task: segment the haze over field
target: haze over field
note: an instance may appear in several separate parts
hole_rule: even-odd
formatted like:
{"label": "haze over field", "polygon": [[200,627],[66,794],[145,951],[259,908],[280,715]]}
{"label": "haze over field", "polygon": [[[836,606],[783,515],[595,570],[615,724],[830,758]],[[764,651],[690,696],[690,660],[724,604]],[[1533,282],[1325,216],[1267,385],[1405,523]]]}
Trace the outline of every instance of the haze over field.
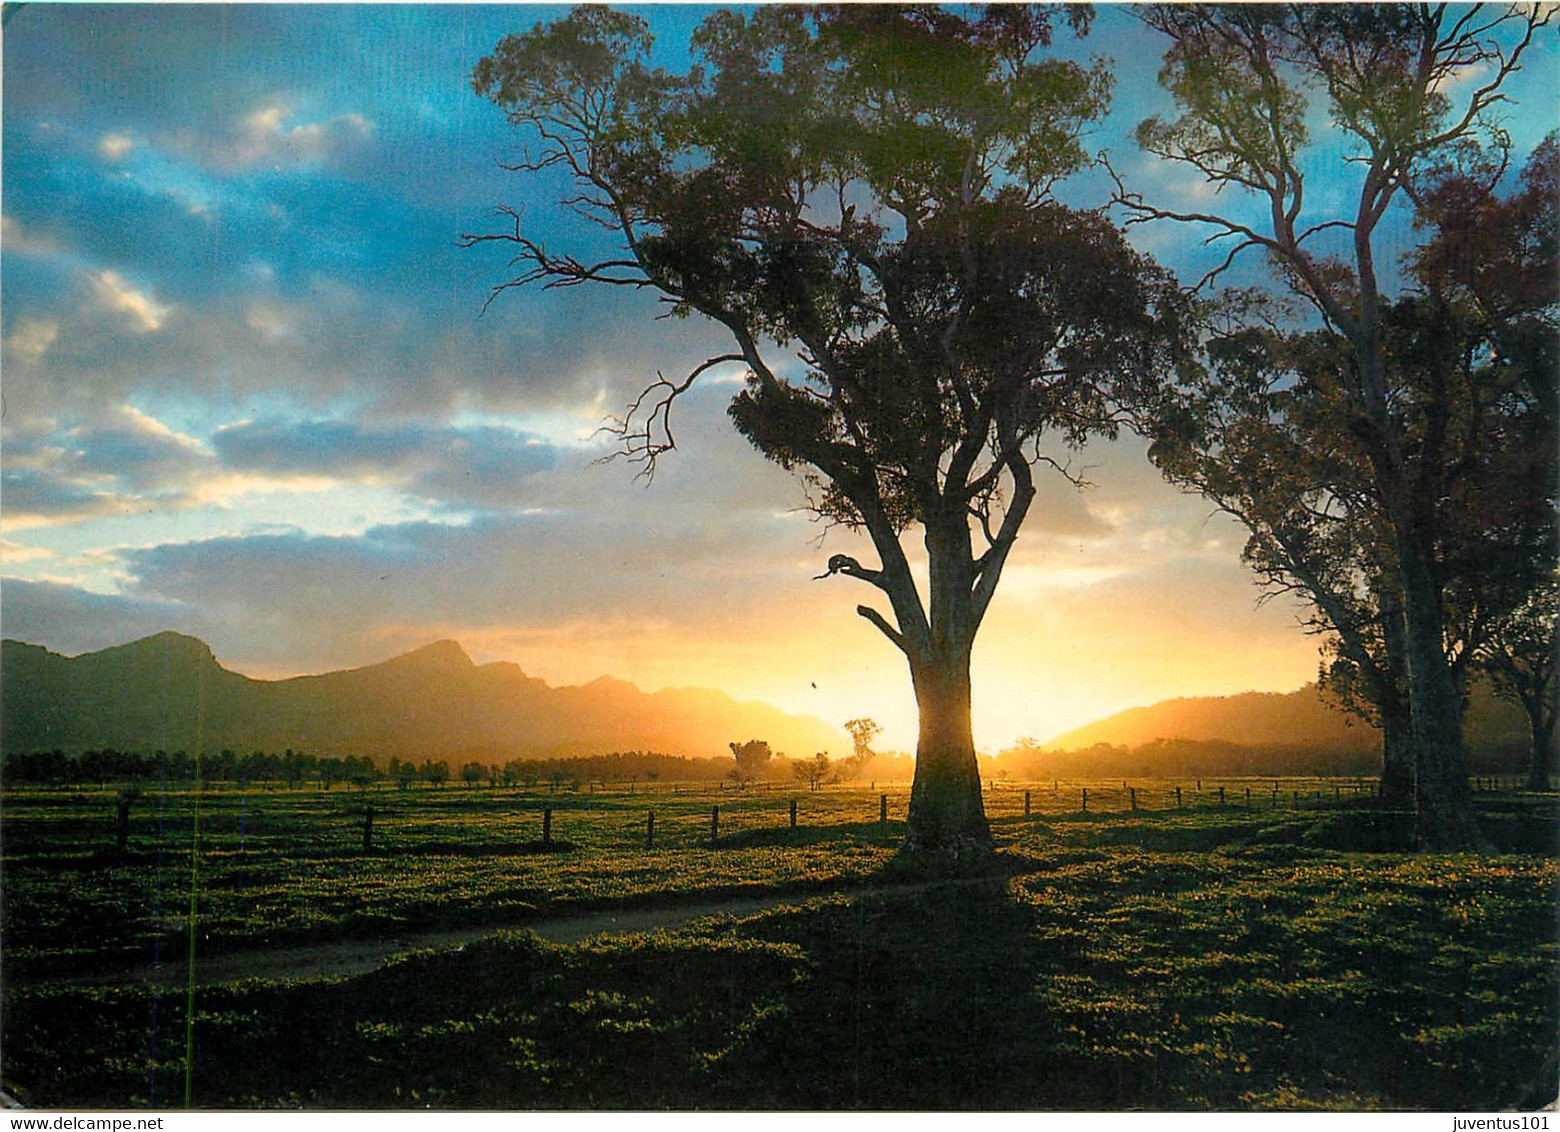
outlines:
{"label": "haze over field", "polygon": [[[852,609],[861,596],[847,581],[812,581],[830,553],[864,553],[853,538],[809,523],[797,484],[730,431],[724,409],[740,375],[722,371],[680,404],[680,451],[645,490],[622,465],[593,466],[605,449],[594,429],[659,372],[679,373],[721,347],[714,328],[654,321],[654,304],[623,294],[522,292],[481,313],[489,288],[504,277],[504,253],[455,247],[460,233],[491,228],[495,204],[518,206],[541,232],[562,224],[554,189],[503,173],[517,145],[500,112],[472,95],[466,76],[499,37],[560,13],[533,7],[28,5],[8,15],[5,38],[4,575],[4,633],[73,655],[170,628],[200,637],[238,671],[271,679],[364,665],[446,638],[460,640],[476,663],[511,662],[556,686],[612,675],[648,689],[697,685],[837,723],[866,714],[885,723],[884,746],[913,746],[914,711],[902,661]],[[1233,525],[1159,481],[1135,440],[1093,445],[1072,462],[1098,486],[1081,496],[1058,477],[1046,479],[975,651],[975,736],[984,748],[1053,735],[1123,708],[1177,696],[1292,690],[1316,675],[1316,651],[1282,601],[1258,608]],[[1126,134],[1161,103],[1150,60],[1160,49],[1125,9],[1106,7],[1081,49],[1121,60],[1112,117],[1093,140],[1134,180],[1158,179],[1167,204],[1199,188],[1150,165]],[[1512,85],[1514,149],[1525,154],[1547,127],[1545,85],[1557,62],[1551,36]],[[1210,265],[1196,233],[1137,228],[1132,239],[1191,278]],[[670,63],[707,7],[648,9]]]}

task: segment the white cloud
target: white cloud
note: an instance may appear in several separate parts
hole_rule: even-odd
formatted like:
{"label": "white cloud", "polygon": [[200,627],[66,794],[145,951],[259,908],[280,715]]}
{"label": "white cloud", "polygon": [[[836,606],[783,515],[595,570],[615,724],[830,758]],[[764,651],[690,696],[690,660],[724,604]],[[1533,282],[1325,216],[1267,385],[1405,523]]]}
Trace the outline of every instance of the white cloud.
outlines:
{"label": "white cloud", "polygon": [[36,256],[50,256],[58,253],[60,247],[52,238],[23,227],[11,214],[0,216],[0,241],[8,253],[23,253]]}
{"label": "white cloud", "polygon": [[284,107],[273,105],[256,110],[248,115],[232,140],[228,158],[231,163],[242,167],[268,163],[278,165],[297,162],[312,163],[326,160],[363,142],[374,134],[376,128],[366,117],[356,113],[341,114],[321,122],[291,124],[292,111]]}
{"label": "white cloud", "polygon": [[124,405],[119,408],[118,415],[127,426],[134,432],[156,440],[170,442],[191,452],[202,453],[207,451],[204,445],[193,437],[177,431],[155,418],[131,405]]}
{"label": "white cloud", "polygon": [[53,320],[23,316],[18,318],[11,335],[6,341],[6,346],[25,360],[35,362],[41,359],[58,338],[59,324]]}
{"label": "white cloud", "polygon": [[103,136],[99,141],[98,150],[101,155],[109,160],[116,161],[123,159],[135,146],[135,140],[124,133],[111,133]]}
{"label": "white cloud", "polygon": [[160,330],[173,308],[157,302],[147,294],[134,288],[113,269],[89,274],[89,281],[95,296],[102,306],[109,310],[130,315],[134,328],[143,333]]}
{"label": "white cloud", "polygon": [[21,544],[7,539],[0,539],[0,563],[11,565],[40,561],[46,561],[57,557],[53,552],[43,548]]}
{"label": "white cloud", "polygon": [[324,494],[342,486],[342,481],[330,476],[318,474],[261,474],[242,472],[225,472],[205,476],[190,485],[190,501],[192,505],[227,508],[243,497],[278,494]]}

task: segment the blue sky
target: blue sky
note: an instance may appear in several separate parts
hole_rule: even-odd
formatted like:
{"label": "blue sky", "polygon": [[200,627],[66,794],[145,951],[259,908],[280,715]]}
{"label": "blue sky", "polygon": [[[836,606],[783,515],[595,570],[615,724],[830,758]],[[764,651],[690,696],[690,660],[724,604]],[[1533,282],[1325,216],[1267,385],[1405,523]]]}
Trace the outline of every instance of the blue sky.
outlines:
{"label": "blue sky", "polygon": [[[839,722],[864,713],[886,721],[890,743],[913,744],[913,710],[900,657],[855,615],[850,582],[812,582],[828,553],[861,551],[836,531],[820,546],[796,484],[729,432],[723,410],[733,386],[712,380],[684,405],[683,449],[647,489],[622,464],[599,466],[596,427],[658,372],[678,373],[725,346],[711,326],[659,321],[644,297],[528,290],[482,305],[506,267],[496,247],[458,248],[460,234],[490,229],[502,202],[560,241],[572,236],[550,185],[521,181],[498,166],[519,144],[498,110],[470,93],[470,68],[501,36],[567,10],[541,6],[29,4],[12,13],[4,35],[3,360],[3,632],[74,655],[170,627],[202,636],[231,669],[271,677],[373,662],[443,636],[459,639],[478,661],[507,659],[556,684],[611,674],[647,687],[702,684]],[[1041,738],[1116,709],[1173,695],[1292,689],[1314,674],[1317,653],[1281,602],[1264,606],[1237,559],[1242,536],[1201,502],[1164,486],[1129,439],[1088,451],[1092,492],[1047,483],[977,649],[977,741],[993,749],[1025,734]],[[1167,197],[1199,191],[1184,175],[1150,166],[1126,138],[1142,115],[1165,105],[1154,83],[1160,46],[1125,7],[1105,7],[1081,50],[1117,59],[1117,99],[1093,143]],[[1553,34],[1529,60],[1509,121],[1523,150],[1555,125]],[[1135,229],[1134,238],[1189,279],[1215,262],[1188,231]],[[673,66],[703,7],[644,7]],[[1097,203],[1098,184],[1085,179],[1066,191],[1081,203]]]}

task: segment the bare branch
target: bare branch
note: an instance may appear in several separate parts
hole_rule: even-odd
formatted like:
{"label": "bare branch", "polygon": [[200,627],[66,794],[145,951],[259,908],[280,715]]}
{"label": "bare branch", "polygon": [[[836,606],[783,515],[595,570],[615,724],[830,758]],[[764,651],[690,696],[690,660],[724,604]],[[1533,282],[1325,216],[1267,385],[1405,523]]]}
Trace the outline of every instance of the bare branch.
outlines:
{"label": "bare branch", "polygon": [[673,382],[658,371],[656,380],[639,393],[629,405],[622,417],[610,417],[596,430],[618,438],[620,446],[594,462],[605,464],[621,458],[639,467],[636,479],[653,480],[657,460],[661,455],[676,448],[676,440],[671,423],[671,412],[677,398],[686,392],[704,372],[721,364],[742,362],[746,359],[741,354],[722,354],[707,359],[698,365],[680,382]]}
{"label": "bare branch", "polygon": [[909,654],[909,649],[903,635],[889,623],[883,615],[873,608],[863,605],[858,605],[856,612],[874,625],[892,642],[904,653]]}

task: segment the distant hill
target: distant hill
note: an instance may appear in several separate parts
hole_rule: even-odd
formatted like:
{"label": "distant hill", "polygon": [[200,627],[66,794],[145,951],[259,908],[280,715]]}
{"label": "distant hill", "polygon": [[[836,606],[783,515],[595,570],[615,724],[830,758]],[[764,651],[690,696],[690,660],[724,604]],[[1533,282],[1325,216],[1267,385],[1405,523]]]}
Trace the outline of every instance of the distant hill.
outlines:
{"label": "distant hill", "polygon": [[492,761],[637,749],[700,757],[729,755],[728,742],[763,737],[776,750],[804,756],[819,750],[847,751],[851,742],[842,732],[813,717],[792,716],[763,703],[740,703],[715,690],[683,689],[646,693],[629,683],[603,678],[583,686],[552,687],[510,663],[475,665],[456,641],[442,641],[372,666],[274,681],[256,680],[222,668],[205,642],[167,632],[72,659],[27,643],[6,639],[0,647],[0,748],[6,751],[119,749],[141,751],[194,749],[199,725],[204,749],[278,752],[290,748],[318,755],[369,755],[377,760],[469,757]]}
{"label": "distant hill", "polygon": [[[1080,750],[1099,744],[1128,747],[1175,740],[1211,741],[1255,748],[1324,748],[1341,753],[1379,752],[1380,732],[1336,709],[1312,683],[1290,693],[1246,693],[1223,697],[1178,698],[1127,710],[1048,740],[1043,746],[1052,751]],[[1520,746],[1526,742],[1526,724],[1519,708],[1476,687],[1466,714],[1469,746],[1479,748]]]}

